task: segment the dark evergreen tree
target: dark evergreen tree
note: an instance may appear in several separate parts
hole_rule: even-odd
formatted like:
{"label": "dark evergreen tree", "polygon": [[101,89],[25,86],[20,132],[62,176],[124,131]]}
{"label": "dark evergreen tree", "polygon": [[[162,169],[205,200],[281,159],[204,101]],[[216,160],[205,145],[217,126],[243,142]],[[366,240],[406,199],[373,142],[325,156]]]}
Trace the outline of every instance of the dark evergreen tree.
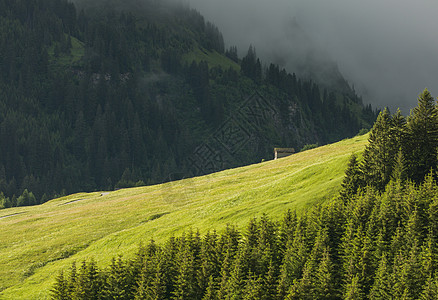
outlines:
{"label": "dark evergreen tree", "polygon": [[392,281],[391,272],[390,272],[386,255],[383,255],[380,261],[379,266],[376,272],[376,276],[372,288],[371,288],[369,296],[371,300],[377,300],[390,299],[392,296],[392,285],[393,285]]}
{"label": "dark evergreen tree", "polygon": [[428,300],[437,299],[438,297],[438,283],[436,279],[436,275],[435,277],[429,276],[426,281],[424,288],[420,296],[419,297],[420,300]]}
{"label": "dark evergreen tree", "polygon": [[215,282],[215,278],[212,276],[210,276],[206,290],[202,299],[203,300],[218,300],[217,295],[217,287]]}
{"label": "dark evergreen tree", "polygon": [[346,200],[351,198],[355,194],[357,193],[358,188],[364,185],[362,181],[363,179],[363,175],[361,172],[360,166],[357,159],[357,157],[354,153],[350,158],[347,168],[345,172],[345,176],[341,185],[342,188],[340,194],[342,198]]}
{"label": "dark evergreen tree", "polygon": [[322,257],[319,263],[318,268],[316,271],[315,280],[315,297],[318,299],[338,299],[336,287],[336,281],[334,275],[334,266],[332,261],[330,257],[329,251],[325,250],[322,255]]}
{"label": "dark evergreen tree", "polygon": [[251,300],[262,299],[263,291],[262,282],[261,284],[261,279],[256,277],[254,274],[250,273],[247,280],[246,279],[246,284],[244,289],[243,296],[241,299],[246,300]]}
{"label": "dark evergreen tree", "polygon": [[410,116],[408,117],[407,126],[406,158],[409,163],[408,167],[409,173],[409,178],[418,183],[422,181],[427,173],[432,169],[435,169],[437,165],[438,131],[438,112],[435,101],[428,90],[426,89],[418,96],[418,106],[413,109]]}
{"label": "dark evergreen tree", "polygon": [[395,155],[399,149],[399,145],[395,144],[395,141],[391,135],[391,127],[392,119],[387,109],[380,113],[371,131],[369,138],[369,143],[364,151],[361,169],[363,176],[363,184],[372,186],[380,191],[383,191],[386,185],[390,180],[394,163]]}
{"label": "dark evergreen tree", "polygon": [[226,56],[232,60],[237,63],[239,61],[237,49],[237,46],[231,46],[225,53]]}
{"label": "dark evergreen tree", "polygon": [[51,290],[51,298],[55,300],[66,300],[71,299],[69,294],[68,287],[66,280],[62,271],[61,271],[57,277],[54,285],[52,289]]}
{"label": "dark evergreen tree", "polygon": [[364,293],[363,293],[359,278],[356,274],[355,276],[352,277],[350,282],[347,282],[347,284],[345,290],[344,296],[343,298],[347,300],[359,300],[364,299]]}
{"label": "dark evergreen tree", "polygon": [[251,45],[248,50],[246,56],[242,58],[241,67],[242,73],[253,80],[258,83],[261,82],[261,74],[262,76],[261,67],[261,63],[256,54],[255,48]]}

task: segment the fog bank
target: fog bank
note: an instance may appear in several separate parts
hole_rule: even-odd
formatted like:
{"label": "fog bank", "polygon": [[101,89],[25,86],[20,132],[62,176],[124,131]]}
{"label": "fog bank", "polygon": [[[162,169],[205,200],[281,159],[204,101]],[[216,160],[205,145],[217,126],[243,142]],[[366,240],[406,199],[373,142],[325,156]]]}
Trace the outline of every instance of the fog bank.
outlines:
{"label": "fog bank", "polygon": [[377,107],[388,106],[393,112],[399,106],[405,115],[416,105],[417,96],[426,86],[436,98],[438,95],[438,0],[420,0],[414,1],[400,0],[370,1],[344,0],[287,0],[185,0],[194,8],[219,27],[223,34],[227,45],[237,45],[241,56],[246,52],[250,44],[254,45],[259,56],[267,62],[273,61],[285,67],[291,72],[299,73],[309,59],[309,52],[313,62],[334,61],[348,81],[365,100]]}

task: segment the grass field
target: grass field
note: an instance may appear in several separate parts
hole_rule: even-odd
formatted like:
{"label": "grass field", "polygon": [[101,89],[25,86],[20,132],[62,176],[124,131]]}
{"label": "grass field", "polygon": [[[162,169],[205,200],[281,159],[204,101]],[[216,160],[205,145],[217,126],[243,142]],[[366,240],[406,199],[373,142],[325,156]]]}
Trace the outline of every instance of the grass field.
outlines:
{"label": "grass field", "polygon": [[193,51],[183,55],[183,61],[190,64],[194,61],[198,63],[201,61],[206,61],[210,68],[221,67],[225,70],[231,67],[237,71],[241,70],[240,69],[240,65],[236,63],[230,59],[229,59],[224,55],[222,55],[215,51],[209,51],[202,48],[196,47]]}
{"label": "grass field", "polygon": [[367,141],[367,135],[295,154],[289,157],[225,171],[205,176],[158,185],[128,189],[111,192],[81,193],[53,200],[39,206],[15,208],[0,210],[0,299],[47,299],[55,277],[60,270],[69,266],[74,261],[80,261],[93,257],[100,266],[107,265],[113,256],[122,255],[127,258],[136,251],[140,242],[146,243],[152,238],[159,243],[173,235],[178,235],[190,229],[199,229],[202,234],[215,228],[219,233],[228,223],[243,227],[252,218],[265,213],[275,219],[280,217],[289,209],[303,210],[333,197],[339,190],[348,159],[352,153],[361,153]]}
{"label": "grass field", "polygon": [[54,55],[54,51],[55,45],[52,45],[48,50],[49,57],[53,67],[60,68],[62,69],[66,67],[72,67],[80,65],[80,63],[85,53],[85,48],[84,43],[73,37],[71,37],[71,41],[72,47],[70,50],[70,54],[61,53],[59,57],[55,58]]}

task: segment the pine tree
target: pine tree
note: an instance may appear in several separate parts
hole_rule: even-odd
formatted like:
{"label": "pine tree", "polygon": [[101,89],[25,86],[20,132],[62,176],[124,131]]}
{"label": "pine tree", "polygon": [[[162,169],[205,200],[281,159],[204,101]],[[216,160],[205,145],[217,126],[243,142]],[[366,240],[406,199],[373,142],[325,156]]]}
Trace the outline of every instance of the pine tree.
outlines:
{"label": "pine tree", "polygon": [[243,293],[243,300],[258,300],[262,299],[262,294],[263,290],[261,280],[260,278],[255,276],[254,274],[250,273],[247,280],[246,281],[245,287]]}
{"label": "pine tree", "polygon": [[217,236],[215,232],[211,233],[207,233],[204,238],[201,246],[201,250],[200,255],[201,265],[197,276],[198,284],[201,290],[205,291],[211,282],[211,278],[215,278],[219,277],[220,267],[218,248],[217,241]]}
{"label": "pine tree", "polygon": [[336,285],[335,279],[333,275],[334,270],[334,266],[330,258],[329,250],[327,249],[323,252],[321,260],[316,271],[315,280],[315,294],[316,298],[321,300],[326,299],[328,300],[333,299],[337,299]]}
{"label": "pine tree", "polygon": [[52,289],[51,290],[51,299],[56,300],[66,300],[71,299],[69,294],[67,281],[62,271],[58,274],[55,283]]}
{"label": "pine tree", "polygon": [[380,261],[379,266],[377,270],[375,279],[369,295],[370,300],[381,300],[390,299],[392,296],[392,285],[390,273],[386,256],[384,253]]}
{"label": "pine tree", "polygon": [[105,296],[109,298],[118,299],[133,299],[133,293],[131,293],[132,285],[134,284],[130,279],[129,273],[126,264],[121,257],[118,257],[117,260],[113,258],[110,268],[106,278],[105,287]]}
{"label": "pine tree", "polygon": [[429,276],[427,279],[422,292],[420,296],[419,297],[420,300],[431,300],[438,299],[438,284],[436,274],[435,277]]}
{"label": "pine tree", "polygon": [[289,290],[296,280],[302,277],[303,269],[308,255],[308,251],[305,242],[305,238],[302,231],[304,231],[301,226],[297,226],[295,237],[292,241],[288,242],[281,267],[280,276],[277,293],[279,299],[283,299],[287,294]]}
{"label": "pine tree", "polygon": [[395,143],[396,141],[391,135],[392,119],[387,109],[380,113],[371,131],[369,138],[369,142],[363,154],[363,159],[361,169],[363,176],[364,185],[369,185],[382,192],[389,181],[391,177],[393,165],[394,165],[395,154],[399,149]]}
{"label": "pine tree", "polygon": [[352,277],[351,281],[347,283],[347,285],[345,289],[344,298],[346,300],[358,300],[365,299],[360,282],[359,278],[357,275]]}
{"label": "pine tree", "polygon": [[278,267],[273,265],[272,260],[269,265],[268,272],[263,276],[261,286],[262,290],[260,299],[263,300],[274,300],[276,295],[276,289],[278,285],[277,282],[278,275],[276,274],[277,272]]}
{"label": "pine tree", "polygon": [[407,170],[406,165],[407,163],[403,154],[402,150],[400,149],[397,155],[394,163],[394,167],[392,172],[391,179],[395,181],[403,182],[406,180],[407,176]]}
{"label": "pine tree", "polygon": [[407,121],[407,149],[406,158],[409,163],[408,167],[409,173],[409,177],[416,182],[420,183],[431,169],[436,169],[438,161],[437,155],[438,141],[438,110],[435,101],[428,90],[426,89],[418,96],[418,106],[413,109]]}
{"label": "pine tree", "polygon": [[[179,264],[178,271],[175,283],[175,289],[173,292],[173,299],[177,300],[178,299],[182,300],[187,299],[197,299],[198,293],[198,287],[196,279],[196,275],[197,271],[196,266],[196,258],[193,249],[189,249],[191,248],[190,241],[186,241],[187,245],[180,246],[179,256],[177,259]],[[190,239],[190,234],[188,234],[188,239]],[[184,244],[184,241],[179,242]]]}
{"label": "pine tree", "polygon": [[341,188],[340,195],[342,200],[346,201],[351,198],[352,195],[356,194],[358,188],[364,185],[362,181],[361,183],[362,176],[359,164],[357,160],[357,154],[350,155],[351,156],[345,172],[345,176],[341,184]]}
{"label": "pine tree", "polygon": [[218,296],[217,298],[217,293],[215,279],[214,280],[213,276],[210,276],[208,283],[207,288],[202,299],[203,300],[219,300]]}

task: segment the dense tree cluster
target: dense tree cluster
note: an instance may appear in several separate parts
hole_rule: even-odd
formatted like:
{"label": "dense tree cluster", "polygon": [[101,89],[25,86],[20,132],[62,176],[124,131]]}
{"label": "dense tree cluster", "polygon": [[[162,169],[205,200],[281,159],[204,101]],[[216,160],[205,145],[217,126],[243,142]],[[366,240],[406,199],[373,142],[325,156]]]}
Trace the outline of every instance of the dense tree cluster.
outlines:
{"label": "dense tree cluster", "polygon": [[[399,113],[391,117],[386,111],[381,113],[370,135],[370,143],[365,152],[363,162],[358,164],[355,155],[350,161],[342,195],[299,215],[289,212],[278,223],[264,215],[260,218],[251,220],[243,232],[229,225],[221,235],[213,231],[202,237],[197,233],[189,232],[177,238],[172,238],[162,245],[157,245],[152,241],[146,246],[142,246],[132,260],[116,258],[108,268],[98,268],[94,262],[83,262],[79,270],[74,263],[69,270],[59,274],[52,290],[52,299],[210,299],[424,299],[438,299],[438,186],[435,176],[432,154],[436,152],[435,135],[435,104],[426,90],[419,96],[419,104],[405,123]],[[396,124],[403,124],[419,137],[414,144],[407,145],[408,153],[395,148],[400,142],[397,138],[403,136]],[[416,158],[417,166],[413,163],[404,167],[403,153],[407,153]],[[366,167],[371,157],[369,152],[376,149],[382,150],[373,155],[373,167]],[[357,179],[369,180],[369,184],[356,189]],[[388,160],[392,163],[390,172],[387,165]]]}
{"label": "dense tree cluster", "polygon": [[[267,84],[275,87],[285,93],[290,97],[298,99],[299,103],[304,115],[310,115],[312,124],[317,130],[320,137],[320,144],[324,144],[330,141],[336,140],[336,136],[344,135],[353,136],[362,128],[362,121],[365,120],[371,124],[375,121],[376,113],[369,105],[364,106],[361,99],[350,90],[347,92],[340,93],[335,86],[330,89],[324,88],[311,80],[307,80],[299,79],[294,73],[290,73],[276,65],[271,63],[268,68],[263,69],[261,61],[257,57],[255,48],[250,46],[246,55],[241,62],[241,69],[243,74],[257,83]],[[355,106],[360,105],[360,118],[351,110],[351,106]],[[281,111],[287,113],[287,109],[282,106]]]}
{"label": "dense tree cluster", "polygon": [[190,232],[178,238],[173,238],[160,246],[152,242],[141,248],[133,260],[118,258],[107,268],[98,268],[93,261],[83,262],[78,270],[75,264],[67,271],[59,275],[52,291],[52,299],[271,299],[435,299],[438,295],[438,269],[437,227],[438,187],[430,175],[421,186],[391,180],[384,193],[380,194],[372,188],[351,198],[349,203],[335,201],[308,212],[299,217],[289,212],[281,222],[273,222],[264,216],[257,220],[252,220],[243,232],[229,226],[223,234],[209,233],[202,237],[197,233]]}
{"label": "dense tree cluster", "polygon": [[370,133],[369,142],[364,152],[362,160],[359,164],[355,155],[351,158],[343,186],[344,188],[342,194],[346,196],[356,193],[358,189],[370,186],[382,192],[391,179],[409,179],[416,183],[420,183],[428,172],[437,171],[438,163],[438,108],[435,100],[427,89],[419,95],[418,104],[406,119],[399,111],[391,116],[387,109],[380,113]]}
{"label": "dense tree cluster", "polygon": [[[120,188],[166,181],[170,174],[177,172],[190,177],[193,173],[187,159],[255,90],[262,91],[272,99],[272,106],[282,114],[273,120],[279,124],[259,131],[264,141],[263,151],[245,153],[231,161],[229,167],[247,164],[270,158],[273,146],[289,145],[298,149],[305,144],[317,142],[323,144],[354,135],[361,128],[371,125],[376,115],[370,108],[365,108],[358,97],[349,91],[324,91],[315,83],[298,79],[275,66],[269,73],[262,70],[260,61],[252,49],[242,61],[237,56],[237,48],[233,47],[226,53],[237,63],[234,68],[210,65],[206,62],[183,57],[197,49],[217,55],[225,55],[223,38],[217,27],[207,21],[196,11],[182,5],[171,6],[160,1],[143,1],[144,9],[133,9],[140,5],[134,1],[120,1],[121,11],[109,8],[104,9],[92,1],[82,1],[86,10],[79,10],[67,0],[0,0],[0,191],[4,196],[0,208],[19,205],[18,199],[26,190],[33,193],[35,200],[20,202],[29,205],[42,203],[55,196],[73,192]],[[241,62],[242,72],[238,69]]]}

